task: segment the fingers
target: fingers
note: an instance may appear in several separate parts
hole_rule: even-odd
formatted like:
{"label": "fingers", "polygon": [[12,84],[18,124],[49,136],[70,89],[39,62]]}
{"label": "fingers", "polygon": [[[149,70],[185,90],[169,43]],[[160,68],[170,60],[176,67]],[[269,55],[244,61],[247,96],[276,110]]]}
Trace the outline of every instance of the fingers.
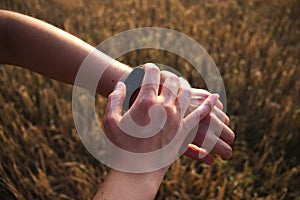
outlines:
{"label": "fingers", "polygon": [[231,157],[232,153],[232,148],[226,143],[222,140],[220,138],[216,137],[216,142],[214,146],[213,147],[212,152],[217,154],[221,156],[222,160],[227,160]]}
{"label": "fingers", "polygon": [[[227,143],[229,144],[232,143],[235,137],[235,135],[233,131],[226,125],[217,117],[213,116],[212,119],[214,124],[216,124],[212,127],[216,129],[213,131],[217,132],[214,134],[218,134],[222,129],[220,136],[219,137]],[[220,127],[222,128],[219,128]]]}
{"label": "fingers", "polygon": [[210,151],[211,150],[212,152],[217,154],[220,155],[223,160],[229,159],[231,155],[232,150],[228,143],[227,143],[222,139],[218,137],[215,133],[215,131],[211,128],[203,132],[200,130],[199,129],[207,126],[208,125],[201,126],[203,125],[200,125],[196,136],[193,142],[193,144],[198,145],[196,146],[202,147]]}
{"label": "fingers", "polygon": [[185,155],[195,160],[201,161],[209,165],[212,165],[214,162],[214,160],[212,156],[204,149],[192,144],[190,144],[189,143],[188,148],[185,153]]}
{"label": "fingers", "polygon": [[159,86],[160,80],[160,71],[158,67],[154,64],[150,63],[146,63],[143,68],[145,72],[145,73],[141,88],[138,96],[137,99],[147,96],[147,97],[151,98],[155,96],[156,98],[158,95]]}
{"label": "fingers", "polygon": [[223,105],[221,101],[219,99],[216,104],[216,107],[220,109],[221,110],[223,110]]}
{"label": "fingers", "polygon": [[230,124],[230,120],[228,116],[219,108],[215,106],[213,109],[212,113],[215,115],[216,115],[217,118],[226,125],[228,126]]}
{"label": "fingers", "polygon": [[192,89],[188,81],[181,77],[179,77],[180,84],[182,88],[189,88],[191,90]]}
{"label": "fingers", "polygon": [[[216,116],[215,114],[211,114],[208,118],[202,121],[205,121],[205,126],[211,130],[215,136],[219,137],[227,143],[229,144],[232,143],[235,137],[234,132],[217,117]],[[202,127],[201,124],[198,128],[199,129],[203,128]],[[203,130],[199,130],[202,131],[203,133]]]}
{"label": "fingers", "polygon": [[[211,94],[207,91],[202,89],[198,89],[192,88],[192,96],[190,105],[188,109],[188,113],[185,114],[187,114],[191,112],[204,102],[204,100]],[[214,108],[213,107],[212,114],[214,114],[224,123],[228,126],[230,122],[230,120],[226,113],[222,111],[223,107],[223,105],[220,100],[218,100],[215,107]]]}
{"label": "fingers", "polygon": [[192,95],[191,88],[188,82],[182,78],[180,76],[179,80],[180,84],[180,90],[177,98],[178,98],[176,103],[177,111],[178,112],[180,112],[180,116],[181,116],[183,120],[183,116],[184,117],[187,110],[190,104],[191,97]]}
{"label": "fingers", "polygon": [[163,97],[165,105],[166,104],[173,104],[176,99],[179,88],[179,78],[176,76],[170,73],[169,77],[168,75],[167,77],[163,84],[161,91],[160,96]]}
{"label": "fingers", "polygon": [[179,112],[181,117],[182,118],[183,118],[185,113],[189,106],[192,93],[191,92],[190,88],[181,88],[179,93],[178,96],[178,101],[176,102],[177,112]]}
{"label": "fingers", "polygon": [[218,97],[218,95],[214,94],[212,94],[197,108],[187,116],[183,119],[183,122],[184,126],[187,130],[189,132],[206,116],[211,112],[217,101]]}
{"label": "fingers", "polygon": [[201,146],[207,134],[213,134],[223,140],[227,143],[229,144],[232,143],[235,137],[235,135],[233,131],[216,117],[217,116],[212,115],[206,116],[199,124],[196,137],[194,139],[194,143]]}
{"label": "fingers", "polygon": [[[193,88],[193,89],[192,93],[193,91],[192,99],[191,103],[194,105],[198,106],[199,105],[211,94],[209,91],[202,89]],[[219,99],[216,104],[216,108],[217,107],[221,110],[223,110],[223,105],[221,101]]]}
{"label": "fingers", "polygon": [[126,94],[126,85],[122,82],[118,82],[114,90],[109,96],[107,101],[106,112],[107,115],[113,115],[117,116],[117,115],[121,116],[122,114],[122,108],[123,102],[125,98]]}

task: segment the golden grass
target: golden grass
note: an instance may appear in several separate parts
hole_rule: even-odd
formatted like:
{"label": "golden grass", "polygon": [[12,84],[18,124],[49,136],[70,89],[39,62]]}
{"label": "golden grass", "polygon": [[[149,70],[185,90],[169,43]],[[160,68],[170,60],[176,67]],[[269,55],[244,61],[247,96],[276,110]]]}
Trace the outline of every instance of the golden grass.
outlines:
{"label": "golden grass", "polygon": [[[17,11],[39,18],[57,26],[75,35],[93,45],[97,44],[113,34],[136,27],[155,26],[171,28],[179,31],[195,39],[207,49],[219,68],[225,83],[228,99],[228,114],[231,118],[231,126],[237,134],[233,147],[233,158],[227,162],[218,161],[212,168],[199,163],[183,158],[175,162],[165,178],[157,195],[156,199],[300,199],[299,186],[300,118],[300,4],[297,0],[255,1],[241,1],[237,0],[223,1],[212,0],[208,1],[158,0],[148,1],[138,0],[118,1],[106,0],[102,1],[74,0],[69,1],[49,0],[6,0],[0,2],[0,8]],[[92,157],[84,148],[76,132],[72,118],[71,103],[71,87],[19,68],[11,66],[1,66],[0,71],[0,161],[0,199],[90,199],[96,191],[106,174],[108,169]],[[194,86],[200,86],[189,65],[182,59],[170,54],[156,50],[147,51],[143,50],[130,53],[119,59],[133,66],[149,61],[162,63],[172,66],[185,66],[184,74]],[[98,97],[99,116],[103,115],[105,99]]]}

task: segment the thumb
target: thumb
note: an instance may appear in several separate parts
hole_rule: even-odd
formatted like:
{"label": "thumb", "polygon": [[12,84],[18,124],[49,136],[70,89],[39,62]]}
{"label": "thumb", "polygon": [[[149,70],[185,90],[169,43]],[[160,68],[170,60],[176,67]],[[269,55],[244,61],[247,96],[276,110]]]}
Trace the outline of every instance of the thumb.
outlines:
{"label": "thumb", "polygon": [[120,116],[122,115],[122,110],[123,104],[126,94],[126,85],[122,82],[118,82],[114,90],[109,96],[107,102],[106,111],[107,109],[107,114],[111,115],[112,114],[116,115],[116,114]]}

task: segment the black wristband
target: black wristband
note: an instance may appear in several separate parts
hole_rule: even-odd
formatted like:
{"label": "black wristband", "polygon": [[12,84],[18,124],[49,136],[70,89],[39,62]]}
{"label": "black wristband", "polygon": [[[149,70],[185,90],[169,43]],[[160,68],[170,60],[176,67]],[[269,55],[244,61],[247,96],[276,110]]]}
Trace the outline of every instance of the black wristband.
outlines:
{"label": "black wristband", "polygon": [[140,66],[133,68],[132,72],[129,75],[124,82],[126,86],[126,96],[123,103],[122,114],[124,114],[129,108],[130,100],[132,96],[137,89],[141,87],[144,75],[144,71],[142,67]]}

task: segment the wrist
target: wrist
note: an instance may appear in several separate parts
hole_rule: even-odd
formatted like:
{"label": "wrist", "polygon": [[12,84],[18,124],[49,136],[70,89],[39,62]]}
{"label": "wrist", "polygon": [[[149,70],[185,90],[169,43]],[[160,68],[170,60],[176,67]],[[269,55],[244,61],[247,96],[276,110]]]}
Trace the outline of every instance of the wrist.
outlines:
{"label": "wrist", "polygon": [[133,173],[120,171],[113,169],[111,169],[110,174],[114,176],[118,176],[120,178],[124,180],[126,180],[126,182],[141,188],[141,190],[147,191],[154,194],[155,195],[161,183],[166,172],[167,167],[153,172],[139,173]]}
{"label": "wrist", "polygon": [[111,169],[109,173],[101,187],[94,198],[94,200],[103,199],[154,199],[167,168],[165,168],[154,172],[142,173],[132,173],[124,172],[113,169]]}
{"label": "wrist", "polygon": [[132,69],[130,66],[129,68],[129,66],[117,61],[115,61],[105,70],[101,78],[100,79],[97,89],[97,93],[103,95],[103,96],[107,96],[112,92],[115,87],[115,86],[120,79],[124,77],[126,77],[131,73]]}

